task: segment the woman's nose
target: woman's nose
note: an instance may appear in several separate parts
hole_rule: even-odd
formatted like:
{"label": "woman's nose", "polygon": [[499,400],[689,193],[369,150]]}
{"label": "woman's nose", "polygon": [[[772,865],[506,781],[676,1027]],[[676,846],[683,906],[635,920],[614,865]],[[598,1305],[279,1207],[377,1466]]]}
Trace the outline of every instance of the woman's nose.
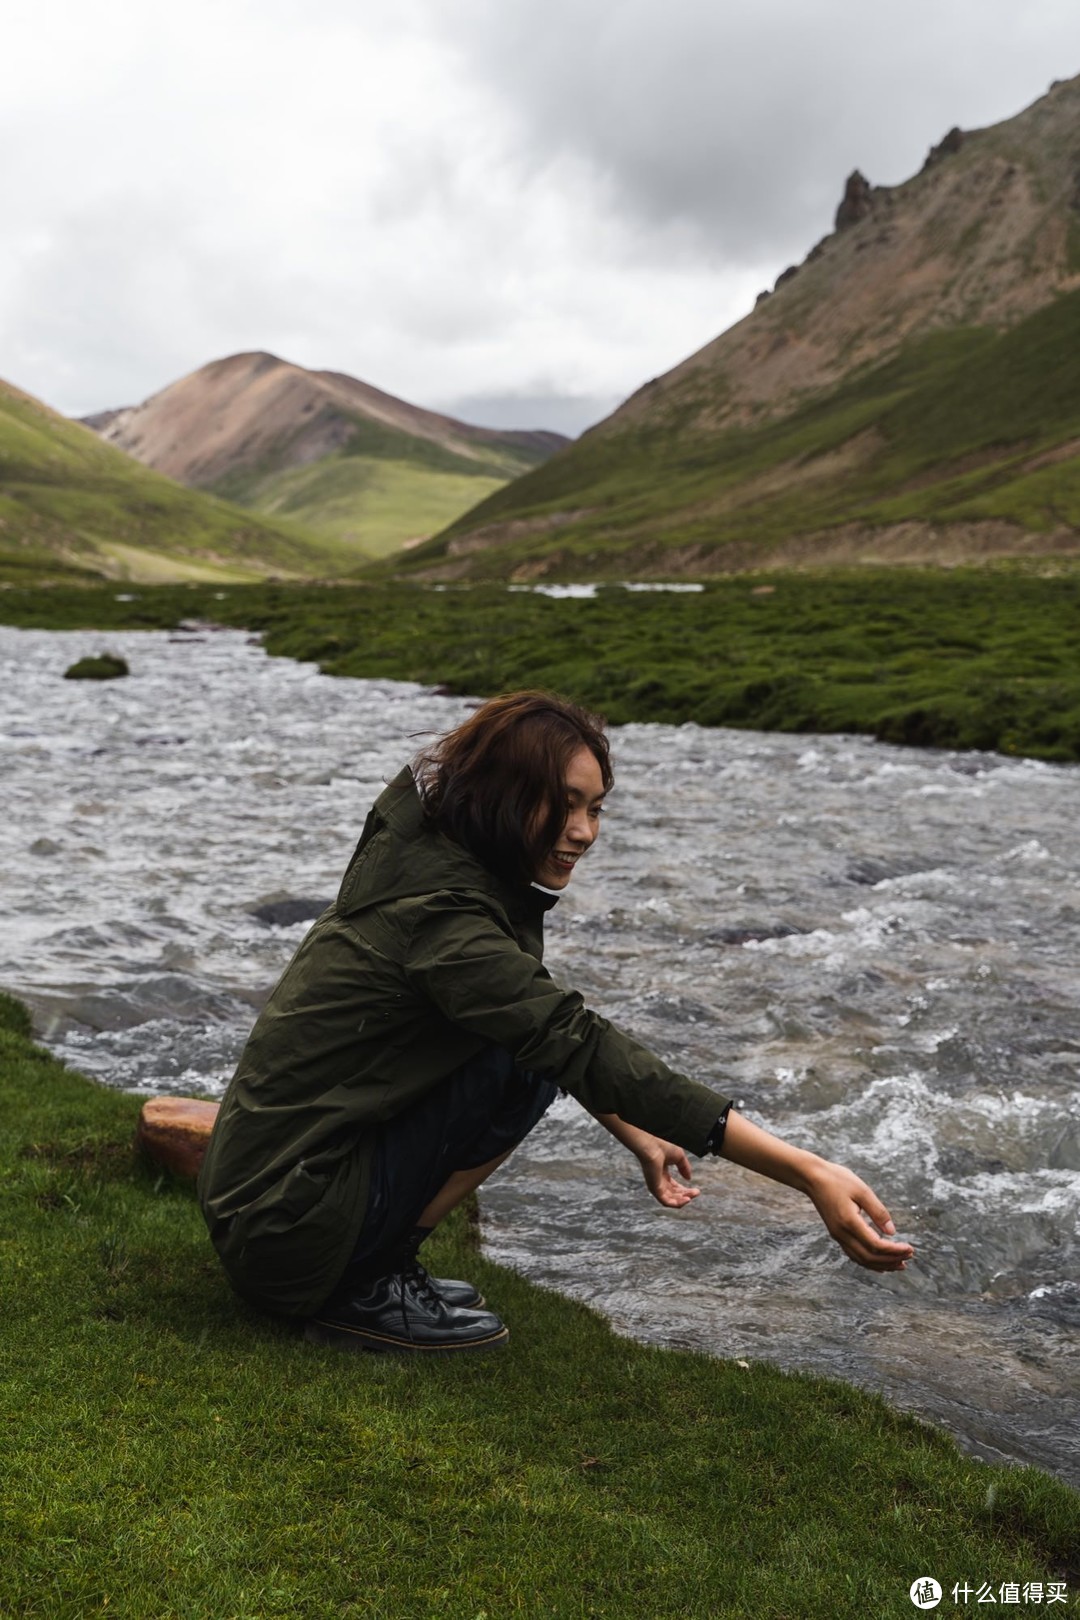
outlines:
{"label": "woman's nose", "polygon": [[564,831],[566,837],[576,844],[590,845],[594,841],[598,829],[593,819],[589,815],[586,808],[570,812]]}

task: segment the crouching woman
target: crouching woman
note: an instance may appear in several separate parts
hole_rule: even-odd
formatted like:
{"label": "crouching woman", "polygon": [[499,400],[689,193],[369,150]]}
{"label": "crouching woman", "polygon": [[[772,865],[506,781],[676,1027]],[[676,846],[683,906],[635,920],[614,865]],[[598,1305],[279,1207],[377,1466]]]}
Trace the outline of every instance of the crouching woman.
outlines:
{"label": "crouching woman", "polygon": [[236,1291],[261,1309],[306,1319],[307,1337],[352,1348],[411,1353],[483,1350],[505,1343],[508,1329],[468,1282],[431,1278],[418,1260],[418,1248],[433,1228],[507,1158],[563,1088],[637,1156],[650,1192],[663,1204],[677,1208],[694,1196],[687,1153],[721,1155],[806,1193],[848,1256],[873,1270],[901,1270],[912,1249],[883,1235],[894,1231],[886,1208],[854,1173],[783,1142],[730,1110],[729,1100],[675,1070],[554,982],[542,965],[544,919],[596,838],[605,795],[613,784],[608,745],[600,723],[572,703],[546,693],[522,692],[490,700],[393,780],[372,807],[336,900],[308,933],[258,1018],[221,1107],[199,1180],[200,1201],[214,1245]]}

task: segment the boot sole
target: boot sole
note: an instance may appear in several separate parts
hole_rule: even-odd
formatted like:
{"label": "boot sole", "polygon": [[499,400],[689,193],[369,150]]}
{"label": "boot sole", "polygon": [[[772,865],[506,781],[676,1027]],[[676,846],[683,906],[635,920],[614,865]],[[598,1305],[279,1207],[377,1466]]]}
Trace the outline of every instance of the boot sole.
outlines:
{"label": "boot sole", "polygon": [[312,1319],[306,1324],[303,1335],[306,1341],[317,1344],[373,1353],[409,1354],[416,1353],[441,1355],[464,1352],[482,1352],[502,1348],[508,1342],[509,1330],[505,1326],[498,1332],[481,1339],[434,1344],[400,1339],[367,1330]]}

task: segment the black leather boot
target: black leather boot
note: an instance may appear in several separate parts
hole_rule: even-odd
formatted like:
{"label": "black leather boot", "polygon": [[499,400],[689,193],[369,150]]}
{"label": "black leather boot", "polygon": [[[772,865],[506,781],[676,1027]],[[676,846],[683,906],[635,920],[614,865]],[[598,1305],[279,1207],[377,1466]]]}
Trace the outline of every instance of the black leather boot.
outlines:
{"label": "black leather boot", "polygon": [[373,1275],[402,1273],[418,1270],[422,1272],[429,1287],[441,1297],[444,1303],[455,1308],[480,1309],[485,1303],[483,1296],[471,1283],[463,1280],[431,1277],[418,1260],[418,1251],[432,1229],[415,1227],[394,1247],[383,1253],[382,1264],[375,1263],[374,1272],[370,1268],[359,1275],[369,1278]]}
{"label": "black leather boot", "polygon": [[497,1349],[508,1341],[508,1329],[493,1312],[450,1306],[433,1286],[424,1269],[415,1263],[412,1268],[368,1281],[353,1282],[347,1289],[339,1290],[306,1324],[304,1337],[312,1342],[375,1352],[443,1354],[456,1351]]}

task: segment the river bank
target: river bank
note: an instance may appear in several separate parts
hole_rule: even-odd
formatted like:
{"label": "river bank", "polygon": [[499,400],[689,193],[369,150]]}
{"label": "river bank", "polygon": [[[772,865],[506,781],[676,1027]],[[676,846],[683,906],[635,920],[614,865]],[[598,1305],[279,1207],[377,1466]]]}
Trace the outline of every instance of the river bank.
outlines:
{"label": "river bank", "polygon": [[435,1240],[442,1272],[473,1277],[511,1322],[511,1346],[500,1355],[436,1366],[342,1355],[306,1344],[291,1326],[257,1316],[231,1296],[207,1243],[191,1190],[135,1160],[131,1145],[138,1100],[87,1081],[30,1043],[24,1009],[0,995],[0,1135],[7,1261],[3,1321],[8,1466],[0,1610],[61,1620],[170,1614],[321,1620],[327,1614],[409,1620],[435,1615],[657,1617],[676,1607],[686,1615],[900,1617],[912,1612],[907,1589],[918,1576],[979,1584],[1064,1582],[1062,1614],[1078,1612],[1080,1496],[1036,1469],[1000,1469],[963,1457],[947,1437],[842,1384],[619,1340],[596,1315],[482,1259],[465,1221]]}
{"label": "river bank", "polygon": [[986,750],[1063,762],[1080,761],[1080,572],[1065,563],[1052,576],[1020,564],[946,570],[879,568],[747,575],[709,582],[699,593],[634,592],[608,585],[590,599],[555,599],[488,586],[435,589],[409,585],[303,586],[36,587],[0,589],[0,622],[32,628],[162,629],[196,617],[261,632],[270,653],[315,661],[330,674],[419,681],[458,694],[485,695],[524,686],[547,686],[604,712],[611,722],[649,721],[799,732],[860,733],[900,744]]}

